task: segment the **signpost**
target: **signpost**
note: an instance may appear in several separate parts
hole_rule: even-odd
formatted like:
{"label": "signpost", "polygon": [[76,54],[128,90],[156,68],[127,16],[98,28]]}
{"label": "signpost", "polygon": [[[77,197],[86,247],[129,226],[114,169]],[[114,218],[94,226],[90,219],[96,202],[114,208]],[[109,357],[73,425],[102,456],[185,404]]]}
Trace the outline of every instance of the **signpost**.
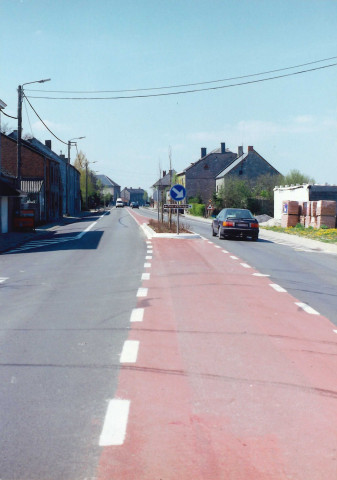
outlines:
{"label": "signpost", "polygon": [[[184,186],[179,184],[175,184],[177,185],[172,186],[170,190],[170,195],[172,199],[173,200],[177,202],[184,200],[186,196],[186,190]],[[177,208],[177,233],[179,236],[179,208],[184,208],[180,205],[178,204],[174,207]],[[169,208],[174,208],[170,206]]]}

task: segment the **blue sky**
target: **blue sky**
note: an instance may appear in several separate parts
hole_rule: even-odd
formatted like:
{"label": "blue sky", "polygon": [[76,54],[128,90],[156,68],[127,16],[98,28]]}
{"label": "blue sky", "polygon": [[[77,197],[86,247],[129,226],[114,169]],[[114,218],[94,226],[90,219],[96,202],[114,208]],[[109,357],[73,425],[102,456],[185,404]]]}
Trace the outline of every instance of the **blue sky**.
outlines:
{"label": "blue sky", "polygon": [[[103,96],[96,94],[63,94],[34,92],[30,90],[85,91],[138,89],[202,82],[251,74],[337,56],[337,36],[336,32],[337,0],[133,0],[0,0],[1,22],[1,55],[0,98],[8,105],[5,112],[16,116],[18,84],[51,77],[49,83],[26,86],[26,95],[75,96]],[[53,100],[30,98],[32,105],[55,134],[65,142],[74,137],[87,136],[77,144],[92,164],[91,168],[109,176],[121,186],[149,188],[159,177],[159,169],[169,170],[169,149],[174,170],[180,171],[199,158],[201,146],[209,152],[224,143],[234,152],[239,145],[251,145],[278,170],[284,174],[295,168],[314,177],[318,183],[337,183],[337,99],[336,88],[337,70],[336,66],[308,73],[254,84],[181,95],[119,100]],[[54,138],[44,128],[28,105],[23,110],[23,130],[41,140],[52,139],[53,150],[66,152],[66,146]],[[137,94],[164,93],[170,90],[137,91]],[[2,116],[2,121],[15,128],[15,121]],[[308,67],[337,63],[337,59]],[[131,95],[127,93],[108,93],[104,96]],[[224,82],[194,87],[221,86]],[[72,148],[72,160],[77,152]]]}

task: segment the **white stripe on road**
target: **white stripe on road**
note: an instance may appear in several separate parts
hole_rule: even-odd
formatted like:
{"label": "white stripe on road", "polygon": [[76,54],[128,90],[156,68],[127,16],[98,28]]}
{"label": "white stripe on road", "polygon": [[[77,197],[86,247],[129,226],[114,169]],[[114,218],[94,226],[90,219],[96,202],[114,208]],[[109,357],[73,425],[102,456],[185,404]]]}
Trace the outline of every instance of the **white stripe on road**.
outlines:
{"label": "white stripe on road", "polygon": [[263,277],[269,277],[270,275],[268,274],[256,273],[251,274],[254,276]]}
{"label": "white stripe on road", "polygon": [[9,277],[0,277],[0,283],[2,283],[6,281],[6,279],[7,281]]}
{"label": "white stripe on road", "polygon": [[120,363],[135,363],[137,359],[138,352],[139,346],[139,341],[127,340],[124,344],[120,358]]}
{"label": "white stripe on road", "polygon": [[215,245],[214,244],[215,248],[221,248],[221,246]]}
{"label": "white stripe on road", "polygon": [[148,255],[144,257],[146,258],[144,259],[148,260],[152,260],[152,256],[150,255]]}
{"label": "white stripe on road", "polygon": [[150,273],[143,273],[141,279],[144,280],[150,280]]}
{"label": "white stripe on road", "polygon": [[151,263],[144,263],[144,268],[151,268]]}
{"label": "white stripe on road", "polygon": [[111,399],[109,403],[106,414],[102,431],[100,437],[99,442],[99,446],[105,446],[122,445],[125,439],[129,413],[130,404],[130,400],[115,399]]}
{"label": "white stripe on road", "polygon": [[245,263],[241,263],[241,267],[242,266],[245,268],[251,268],[250,265],[249,265]]}
{"label": "white stripe on road", "polygon": [[235,256],[231,256],[229,257],[235,260],[236,260],[239,258]]}
{"label": "white stripe on road", "polygon": [[142,322],[143,320],[144,312],[144,308],[134,308],[131,313],[130,322]]}
{"label": "white stripe on road", "polygon": [[302,309],[307,313],[317,315],[319,315],[319,312],[318,312],[314,309],[308,305],[304,303],[299,302],[295,302],[296,305]]}
{"label": "white stripe on road", "polygon": [[286,292],[286,290],[284,288],[277,284],[269,284],[275,291],[280,292]]}
{"label": "white stripe on road", "polygon": [[139,288],[137,292],[137,297],[146,297],[148,293],[148,288]]}
{"label": "white stripe on road", "polygon": [[221,251],[224,253],[230,253],[228,251],[224,250]]}

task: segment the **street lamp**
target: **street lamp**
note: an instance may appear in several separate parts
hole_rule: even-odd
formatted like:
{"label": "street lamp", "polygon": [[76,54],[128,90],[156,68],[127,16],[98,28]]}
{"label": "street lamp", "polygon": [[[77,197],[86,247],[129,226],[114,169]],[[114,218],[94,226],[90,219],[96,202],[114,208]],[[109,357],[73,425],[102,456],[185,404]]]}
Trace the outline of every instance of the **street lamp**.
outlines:
{"label": "street lamp", "polygon": [[78,143],[73,141],[76,140],[87,138],[84,136],[80,136],[82,137],[71,138],[73,139],[68,140],[68,157],[66,165],[66,214],[69,215],[69,170],[69,166],[71,162],[70,155],[71,149],[71,145],[78,145],[76,144]]}
{"label": "street lamp", "polygon": [[[1,132],[1,113],[2,109],[6,108],[7,104],[0,99],[0,134]],[[2,172],[1,167],[1,133],[0,136],[0,176],[1,174],[1,170]]]}
{"label": "street lamp", "polygon": [[48,79],[44,79],[36,81],[28,82],[18,86],[18,121],[17,144],[17,178],[18,188],[20,188],[21,176],[21,148],[22,126],[22,109],[23,87],[26,85],[36,83],[43,83],[51,80],[50,78]]}

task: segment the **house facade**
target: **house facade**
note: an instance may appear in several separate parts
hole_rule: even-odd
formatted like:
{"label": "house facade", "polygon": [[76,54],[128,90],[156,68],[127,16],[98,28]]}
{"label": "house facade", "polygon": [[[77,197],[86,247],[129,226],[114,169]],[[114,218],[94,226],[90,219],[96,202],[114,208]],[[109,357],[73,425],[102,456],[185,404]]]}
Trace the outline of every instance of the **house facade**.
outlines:
{"label": "house facade", "polygon": [[187,199],[194,197],[200,196],[202,200],[202,203],[208,203],[212,197],[212,195],[216,189],[216,179],[217,175],[233,162],[237,158],[237,154],[230,151],[223,142],[218,149],[213,150],[208,155],[205,147],[201,148],[201,157],[199,159],[177,175],[178,184],[179,183],[185,186],[187,194]]}
{"label": "house facade", "polygon": [[176,174],[176,171],[172,169],[168,171],[168,173],[164,170],[161,178],[160,178],[153,184],[151,188],[153,189],[153,200],[155,208],[157,208],[158,204],[158,202],[166,201],[166,199],[164,195],[164,192],[170,188],[172,184],[173,179]]}
{"label": "house facade", "polygon": [[235,178],[243,180],[248,180],[251,184],[260,177],[264,175],[276,176],[281,174],[255,150],[253,146],[248,146],[248,153],[243,153],[243,147],[238,147],[238,153],[237,158],[217,175],[216,180],[216,193],[220,191],[221,187],[225,187],[225,180],[228,178]]}
{"label": "house facade", "polygon": [[145,204],[144,193],[145,195],[145,190],[140,188],[125,187],[122,191],[121,193],[121,197],[128,205],[132,202],[138,202],[141,207]]}
{"label": "house facade", "polygon": [[121,197],[121,187],[115,182],[112,179],[105,175],[96,175],[96,178],[101,182],[103,189],[103,193],[106,194],[111,194],[113,203],[115,203],[117,199],[117,198]]}

